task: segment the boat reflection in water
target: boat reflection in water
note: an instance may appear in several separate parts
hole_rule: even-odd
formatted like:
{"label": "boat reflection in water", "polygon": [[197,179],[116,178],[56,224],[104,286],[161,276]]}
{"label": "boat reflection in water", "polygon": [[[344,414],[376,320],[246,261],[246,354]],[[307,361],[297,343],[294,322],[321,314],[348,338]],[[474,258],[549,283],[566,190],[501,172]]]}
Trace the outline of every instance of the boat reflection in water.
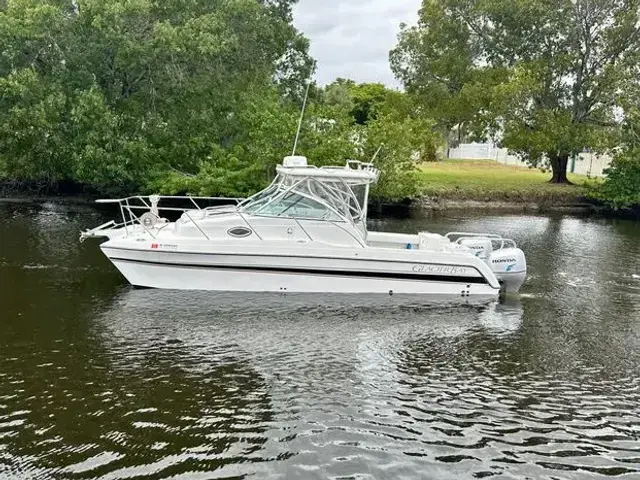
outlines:
{"label": "boat reflection in water", "polygon": [[[367,449],[391,448],[388,454],[400,447],[394,437],[406,437],[411,428],[393,410],[405,408],[402,397],[411,403],[437,397],[452,386],[430,381],[425,371],[416,377],[415,372],[438,364],[444,376],[460,366],[476,336],[503,343],[521,327],[523,309],[518,300],[504,304],[429,307],[371,303],[376,297],[338,295],[286,296],[171,292],[156,290],[131,290],[123,292],[93,326],[114,369],[134,372],[154,383],[167,381],[165,394],[175,402],[192,403],[193,389],[184,389],[185,381],[216,387],[209,390],[196,389],[205,398],[201,411],[191,411],[181,433],[175,435],[202,435],[225,438],[237,456],[255,461],[296,456],[296,461],[282,465],[299,475],[308,455],[339,457],[363,440],[370,444],[354,448],[361,453],[351,461],[364,466]],[[273,474],[273,467],[259,462],[246,469],[231,466],[220,469],[220,475],[246,472]],[[252,451],[238,442],[245,436],[251,441]],[[419,396],[411,391],[419,383]],[[308,461],[318,464],[320,457]],[[321,444],[330,450],[317,449]]]}
{"label": "boat reflection in water", "polygon": [[[143,363],[145,354],[165,356],[186,356],[188,361],[172,360],[173,364],[204,374],[215,365],[241,363],[269,383],[292,385],[308,384],[312,380],[318,386],[330,379],[338,380],[344,390],[346,379],[363,389],[367,384],[370,371],[379,376],[383,372],[376,359],[385,360],[385,370],[396,370],[405,360],[403,351],[407,344],[423,341],[464,345],[466,336],[483,335],[500,339],[517,332],[522,323],[523,307],[517,298],[500,303],[461,306],[457,304],[434,304],[429,306],[407,303],[407,299],[391,297],[336,295],[287,295],[180,292],[153,290],[129,290],[119,296],[112,307],[101,316],[96,325],[106,349],[116,353],[115,362],[120,363],[124,349],[129,353],[134,352],[137,360]],[[390,383],[387,387],[392,392],[397,386]],[[281,394],[282,401],[287,398],[286,389]],[[274,402],[278,397],[272,390],[271,398]],[[125,368],[133,367],[131,361],[126,361]],[[457,355],[451,350],[451,361]]]}

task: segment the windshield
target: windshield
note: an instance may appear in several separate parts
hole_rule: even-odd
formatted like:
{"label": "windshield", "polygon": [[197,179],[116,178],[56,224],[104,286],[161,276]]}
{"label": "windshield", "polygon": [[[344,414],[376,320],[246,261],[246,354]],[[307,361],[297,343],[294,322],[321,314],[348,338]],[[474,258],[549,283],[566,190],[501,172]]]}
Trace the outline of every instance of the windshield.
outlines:
{"label": "windshield", "polygon": [[271,198],[262,198],[255,202],[251,203],[245,207],[245,211],[250,214],[268,216],[317,219],[330,220],[340,220],[340,217],[328,207],[320,202],[300,194],[294,191],[287,191],[283,196],[281,191],[279,198],[273,198],[278,196],[272,194]]}
{"label": "windshield", "polygon": [[350,187],[342,181],[313,178],[295,178],[284,175],[277,178],[271,186],[248,200],[242,206],[243,211],[253,215],[293,217],[294,218],[306,218],[339,221],[347,220],[354,223],[359,222],[363,216],[359,201]]}

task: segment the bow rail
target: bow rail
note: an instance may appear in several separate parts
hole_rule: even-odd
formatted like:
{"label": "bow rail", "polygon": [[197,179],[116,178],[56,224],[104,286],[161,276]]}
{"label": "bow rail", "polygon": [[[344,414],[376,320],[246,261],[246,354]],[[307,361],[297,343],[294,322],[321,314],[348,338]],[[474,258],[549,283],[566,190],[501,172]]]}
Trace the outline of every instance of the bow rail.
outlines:
{"label": "bow rail", "polygon": [[[223,207],[228,204],[238,206],[244,199],[240,198],[222,197],[151,195],[147,196],[136,195],[122,198],[110,199],[98,199],[95,203],[105,205],[118,205],[122,220],[119,224],[113,220],[94,228],[82,232],[80,236],[81,243],[88,238],[109,237],[114,234],[116,230],[124,229],[124,236],[142,228],[154,239],[159,230],[166,226],[167,222],[161,215],[162,212],[175,212],[185,214],[203,234],[207,236],[189,213],[196,211],[209,211]],[[188,202],[188,206],[175,206],[180,202]],[[218,203],[212,206],[211,203]]]}

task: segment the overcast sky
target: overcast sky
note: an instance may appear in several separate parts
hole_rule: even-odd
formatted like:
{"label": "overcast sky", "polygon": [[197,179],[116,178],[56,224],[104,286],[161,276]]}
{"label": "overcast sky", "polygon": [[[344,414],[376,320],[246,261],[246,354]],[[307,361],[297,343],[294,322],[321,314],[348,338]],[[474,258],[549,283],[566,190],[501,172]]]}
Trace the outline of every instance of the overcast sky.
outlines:
{"label": "overcast sky", "polygon": [[400,23],[415,24],[421,0],[299,0],[294,11],[294,23],[311,41],[311,55],[317,60],[318,66],[316,76],[319,83],[323,85],[331,82],[338,77],[348,78],[361,82],[381,82],[394,87],[400,86],[389,69],[388,53],[396,44]]}

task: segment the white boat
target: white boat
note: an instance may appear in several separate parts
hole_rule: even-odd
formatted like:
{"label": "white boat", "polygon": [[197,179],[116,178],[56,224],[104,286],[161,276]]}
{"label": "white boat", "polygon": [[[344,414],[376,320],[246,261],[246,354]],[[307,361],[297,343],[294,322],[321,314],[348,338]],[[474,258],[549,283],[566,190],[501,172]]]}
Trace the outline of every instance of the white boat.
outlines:
{"label": "white boat", "polygon": [[[82,233],[81,238],[107,237],[99,248],[133,286],[164,289],[251,292],[412,294],[434,299],[438,297],[475,298],[497,298],[501,292],[518,292],[526,277],[526,257],[512,240],[497,235],[459,232],[443,235],[427,232],[408,234],[368,231],[366,225],[369,188],[379,177],[379,171],[370,163],[350,161],[343,167],[317,167],[308,165],[305,157],[289,156],[277,168],[277,176],[268,188],[245,200],[232,199],[231,205],[205,206],[222,199],[203,197],[138,196],[97,202],[118,204],[122,215],[122,223],[113,221]],[[189,201],[189,208],[175,207],[178,201]],[[178,217],[173,222],[162,215]]]}

